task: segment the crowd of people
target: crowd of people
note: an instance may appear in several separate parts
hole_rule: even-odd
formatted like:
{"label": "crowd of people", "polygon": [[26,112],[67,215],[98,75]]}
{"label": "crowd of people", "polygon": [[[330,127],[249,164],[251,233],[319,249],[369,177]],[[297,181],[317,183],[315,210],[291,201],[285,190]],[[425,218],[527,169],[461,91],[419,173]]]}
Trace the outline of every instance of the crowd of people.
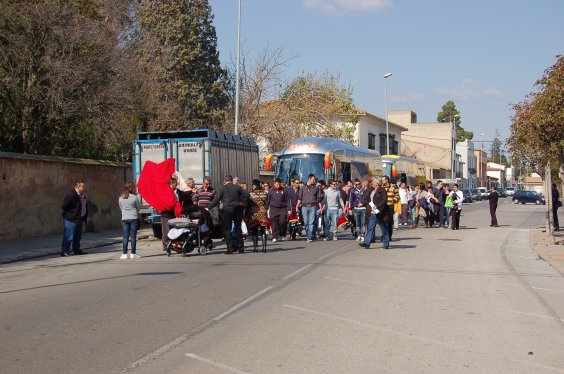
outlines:
{"label": "crowd of people", "polygon": [[[221,225],[221,234],[227,247],[226,254],[244,253],[244,241],[248,235],[251,240],[254,252],[266,252],[268,236],[272,242],[297,239],[304,236],[307,243],[317,240],[338,240],[337,232],[350,230],[351,238],[357,240],[361,247],[368,248],[378,239],[382,242],[384,249],[388,249],[395,230],[404,227],[414,229],[421,228],[428,229],[433,227],[459,230],[464,197],[458,185],[450,186],[439,180],[434,186],[431,182],[410,187],[403,183],[397,185],[387,176],[353,180],[344,184],[340,181],[332,180],[327,183],[311,174],[305,182],[293,178],[289,186],[276,179],[273,186],[256,179],[252,181],[250,191],[247,183],[229,175],[225,176],[223,183],[219,188],[213,188],[211,177],[205,177],[201,186],[197,187],[192,177],[184,180],[173,177],[167,182],[181,208],[180,212],[174,209],[161,212],[162,242],[165,251],[168,242],[169,220],[182,214],[187,215],[196,212],[210,221],[210,225]],[[69,256],[72,242],[74,254],[85,254],[80,248],[80,239],[83,224],[87,218],[87,208],[84,182],[76,182],[74,189],[65,199],[63,206],[64,232],[61,256]],[[136,237],[140,222],[139,217],[140,204],[133,183],[127,183],[119,198],[119,203],[122,213],[123,245],[121,259],[133,259],[141,257],[136,253]],[[496,215],[498,196],[494,186],[489,201],[492,227],[498,227]],[[380,226],[380,235],[376,235],[376,226]],[[553,195],[558,202],[557,191]],[[207,245],[212,240],[206,237]],[[129,242],[132,247],[128,255]]]}
{"label": "crowd of people", "polygon": [[[337,233],[339,229],[346,231],[364,247],[368,248],[377,239],[381,240],[385,249],[389,248],[394,231],[401,226],[428,228],[437,227],[459,230],[463,195],[458,185],[448,186],[439,181],[434,186],[430,183],[410,187],[403,183],[398,186],[387,177],[350,181],[345,184],[334,179],[326,183],[310,174],[305,182],[295,179],[287,185],[277,178],[272,186],[267,182],[253,180],[249,188],[247,183],[228,175],[217,190],[212,187],[210,178],[206,178],[202,187],[196,188],[191,179],[187,179],[188,191],[178,189],[176,179],[171,179],[170,186],[186,211],[187,207],[198,206],[209,212],[221,206],[221,217],[222,233],[227,249],[226,254],[244,253],[244,238],[250,236],[254,252],[266,251],[267,235],[274,242],[295,239],[304,236],[307,243],[316,240],[338,240]],[[163,247],[166,247],[167,222],[175,213],[162,211]],[[376,226],[380,226],[381,235],[375,236]]]}

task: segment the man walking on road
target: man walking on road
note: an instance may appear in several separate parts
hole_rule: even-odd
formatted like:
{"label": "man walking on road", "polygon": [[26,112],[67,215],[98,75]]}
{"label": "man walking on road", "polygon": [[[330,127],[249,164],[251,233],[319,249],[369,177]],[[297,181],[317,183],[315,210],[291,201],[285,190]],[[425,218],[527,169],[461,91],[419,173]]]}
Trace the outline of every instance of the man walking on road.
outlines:
{"label": "man walking on road", "polygon": [[369,200],[364,202],[367,207],[367,212],[370,216],[367,231],[363,241],[358,244],[360,246],[368,249],[375,235],[375,228],[379,222],[382,233],[382,241],[385,249],[388,249],[390,240],[388,227],[393,223],[389,221],[390,215],[386,212],[394,207],[390,208],[387,203],[388,198],[385,189],[381,186],[381,182],[379,178],[374,178],[372,182],[372,190],[370,193]]}
{"label": "man walking on road", "polygon": [[[242,231],[241,227],[243,215],[243,211],[247,204],[249,196],[239,185],[234,184],[232,175],[226,175],[224,178],[224,185],[218,191],[209,206],[209,210],[223,202],[223,214],[221,218],[223,233],[227,249],[226,254],[232,254],[237,250],[240,254],[244,253],[244,247]],[[232,236],[232,223],[235,227],[236,243],[234,243]]]}
{"label": "man walking on road", "polygon": [[559,199],[559,192],[557,188],[555,183],[552,183],[552,201],[553,221],[554,230],[559,231],[558,209],[562,204]]}
{"label": "man walking on road", "polygon": [[387,226],[389,239],[391,242],[393,234],[394,208],[395,204],[399,201],[399,191],[397,185],[390,183],[389,176],[382,176],[382,186],[387,194],[387,204],[388,208],[385,213],[388,214]]}
{"label": "man walking on road", "polygon": [[490,227],[499,227],[498,224],[496,215],[496,211],[498,204],[498,199],[499,197],[497,191],[497,187],[493,185],[489,198],[489,206],[490,210],[491,222]]}
{"label": "man walking on road", "polygon": [[72,248],[75,255],[83,255],[87,253],[80,249],[80,244],[82,233],[83,225],[87,220],[88,210],[86,197],[84,193],[86,187],[84,181],[77,181],[74,185],[74,189],[65,197],[62,207],[63,213],[62,213],[64,224],[64,233],[62,243],[61,256],[64,257],[70,256],[70,247],[72,241]]}
{"label": "man walking on road", "polygon": [[314,238],[315,234],[314,221],[316,216],[317,210],[321,208],[320,204],[321,200],[321,192],[316,183],[316,179],[314,175],[310,174],[306,185],[299,190],[296,208],[297,212],[302,206],[302,213],[306,228],[307,238],[307,242],[312,242]]}

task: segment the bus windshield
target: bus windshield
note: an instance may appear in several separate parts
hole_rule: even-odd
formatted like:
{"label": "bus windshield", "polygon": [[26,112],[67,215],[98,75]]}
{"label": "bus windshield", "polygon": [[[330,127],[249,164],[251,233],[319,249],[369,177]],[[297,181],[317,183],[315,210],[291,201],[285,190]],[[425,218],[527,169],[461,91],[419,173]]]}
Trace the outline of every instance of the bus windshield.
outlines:
{"label": "bus windshield", "polygon": [[288,155],[282,155],[278,157],[275,177],[281,179],[283,183],[289,184],[291,180],[296,178],[306,183],[309,174],[314,174],[318,180],[325,180],[324,158],[324,154],[290,154]]}
{"label": "bus windshield", "polygon": [[383,169],[383,175],[391,177],[392,173],[392,169],[393,163],[389,162],[384,162],[382,163]]}

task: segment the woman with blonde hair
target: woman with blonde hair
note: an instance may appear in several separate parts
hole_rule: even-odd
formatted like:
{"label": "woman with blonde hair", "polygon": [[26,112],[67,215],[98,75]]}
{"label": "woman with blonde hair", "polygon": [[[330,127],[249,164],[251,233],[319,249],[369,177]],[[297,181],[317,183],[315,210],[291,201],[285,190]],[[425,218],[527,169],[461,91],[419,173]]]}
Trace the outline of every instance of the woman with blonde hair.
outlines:
{"label": "woman with blonde hair", "polygon": [[136,254],[136,239],[138,227],[140,204],[138,197],[135,193],[135,188],[133,184],[129,182],[125,184],[124,189],[119,198],[119,204],[122,214],[122,220],[121,220],[123,236],[123,249],[120,259],[128,259],[128,244],[130,238],[131,240],[131,253],[129,258],[133,259],[141,257]]}

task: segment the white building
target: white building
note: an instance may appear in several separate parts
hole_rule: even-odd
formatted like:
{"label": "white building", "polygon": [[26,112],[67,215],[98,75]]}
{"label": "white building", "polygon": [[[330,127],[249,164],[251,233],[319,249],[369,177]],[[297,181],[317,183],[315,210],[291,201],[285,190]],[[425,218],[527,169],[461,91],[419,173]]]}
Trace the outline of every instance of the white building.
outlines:
{"label": "white building", "polygon": [[492,179],[497,181],[497,187],[505,187],[506,185],[506,176],[505,172],[506,166],[504,165],[492,162],[488,162],[487,165],[487,172],[488,180],[492,180]]}
{"label": "white building", "polygon": [[392,122],[388,121],[389,148],[390,147],[389,153],[386,149],[386,120],[360,109],[358,115],[358,121],[354,135],[354,144],[360,147],[376,150],[383,155],[387,154],[400,155],[402,151],[401,146],[402,142],[401,137],[402,132],[407,130],[407,128]]}
{"label": "white building", "polygon": [[459,163],[461,174],[461,188],[474,188],[478,187],[477,172],[477,158],[475,154],[474,143],[466,139],[465,141],[457,143],[456,148],[457,157],[460,161]]}

